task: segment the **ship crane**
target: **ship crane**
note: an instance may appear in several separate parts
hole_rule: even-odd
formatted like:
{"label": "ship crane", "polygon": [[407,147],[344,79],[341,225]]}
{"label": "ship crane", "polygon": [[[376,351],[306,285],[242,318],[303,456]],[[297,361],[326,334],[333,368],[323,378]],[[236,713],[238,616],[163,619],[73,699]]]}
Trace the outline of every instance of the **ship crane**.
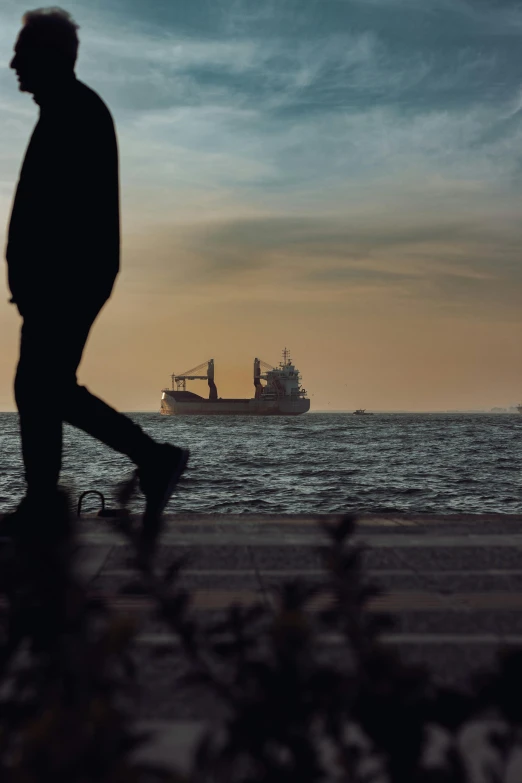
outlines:
{"label": "ship crane", "polygon": [[266,375],[261,375],[261,367],[268,371],[275,369],[269,364],[255,357],[254,362],[254,378],[255,394],[255,398],[258,399],[262,396],[264,386],[261,383],[261,378],[266,379]]}
{"label": "ship crane", "polygon": [[[186,392],[186,380],[207,380],[209,388],[209,400],[218,400],[217,388],[214,381],[214,360],[211,359],[181,374],[172,374],[171,378],[172,382],[172,390],[181,391]],[[206,368],[206,375],[197,374]]]}

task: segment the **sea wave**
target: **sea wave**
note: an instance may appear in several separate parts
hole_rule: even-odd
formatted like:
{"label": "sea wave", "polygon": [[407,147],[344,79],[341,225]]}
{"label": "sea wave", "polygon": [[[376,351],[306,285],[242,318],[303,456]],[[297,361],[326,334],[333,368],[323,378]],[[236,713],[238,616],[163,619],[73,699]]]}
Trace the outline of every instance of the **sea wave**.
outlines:
{"label": "sea wave", "polygon": [[[522,451],[519,447],[522,430],[522,415],[374,415],[363,420],[350,414],[313,414],[294,418],[164,417],[157,414],[133,414],[133,418],[156,439],[190,448],[192,461],[167,509],[173,512],[261,513],[342,513],[348,510],[381,513],[420,512],[455,513],[522,513]],[[86,489],[99,489],[113,503],[117,484],[133,469],[128,460],[78,431],[65,427],[62,481],[77,495]],[[17,415],[0,413],[0,506],[3,511],[13,506],[24,493],[24,485]],[[141,509],[144,501],[137,499],[135,509]]]}

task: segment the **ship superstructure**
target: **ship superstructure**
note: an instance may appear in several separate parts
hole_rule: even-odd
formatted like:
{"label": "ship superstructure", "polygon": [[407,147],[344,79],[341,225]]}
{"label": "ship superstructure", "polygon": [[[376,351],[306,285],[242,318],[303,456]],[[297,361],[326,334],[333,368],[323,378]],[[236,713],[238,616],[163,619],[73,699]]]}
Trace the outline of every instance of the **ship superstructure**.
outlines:
{"label": "ship superstructure", "polygon": [[[306,390],[302,388],[300,373],[292,362],[289,350],[284,348],[282,360],[276,368],[258,358],[254,359],[253,379],[255,392],[254,398],[219,398],[214,375],[214,360],[212,359],[184,373],[172,375],[172,389],[163,389],[160,412],[165,415],[296,415],[308,412],[310,405]],[[187,390],[185,383],[190,380],[206,380],[209,388],[209,395],[207,399]]]}

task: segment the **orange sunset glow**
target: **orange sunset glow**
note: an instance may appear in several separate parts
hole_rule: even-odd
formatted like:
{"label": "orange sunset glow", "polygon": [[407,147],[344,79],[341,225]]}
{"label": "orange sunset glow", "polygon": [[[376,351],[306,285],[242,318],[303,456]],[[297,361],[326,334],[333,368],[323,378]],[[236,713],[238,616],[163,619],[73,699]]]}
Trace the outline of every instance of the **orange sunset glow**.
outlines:
{"label": "orange sunset glow", "polygon": [[[518,43],[499,14],[491,31],[486,11],[477,11],[473,24],[482,31],[482,48],[470,49],[466,25],[459,26],[458,3],[425,19],[420,40],[404,40],[397,26],[380,27],[366,19],[363,3],[354,3],[349,26],[339,3],[317,24],[312,12],[302,14],[297,31],[276,3],[253,17],[236,5],[211,28],[196,14],[180,19],[159,4],[78,2],[66,5],[80,25],[81,45],[76,74],[101,95],[113,113],[119,140],[121,186],[122,268],[114,293],[93,329],[80,370],[79,380],[116,407],[129,411],[156,411],[170,376],[214,357],[219,395],[253,397],[252,368],[254,356],[276,365],[287,345],[311,399],[311,410],[479,410],[515,405],[522,397],[521,191],[520,164],[522,137]],[[7,64],[24,5],[11,0],[0,9],[0,44],[5,67],[1,73],[0,241],[5,244],[5,229],[20,165],[38,108],[18,91]],[[15,410],[12,383],[17,357],[20,320],[4,282],[0,302],[0,410]],[[205,395],[204,384],[193,383],[192,390]],[[452,41],[440,35],[451,26]],[[496,90],[499,70],[504,84]]]}

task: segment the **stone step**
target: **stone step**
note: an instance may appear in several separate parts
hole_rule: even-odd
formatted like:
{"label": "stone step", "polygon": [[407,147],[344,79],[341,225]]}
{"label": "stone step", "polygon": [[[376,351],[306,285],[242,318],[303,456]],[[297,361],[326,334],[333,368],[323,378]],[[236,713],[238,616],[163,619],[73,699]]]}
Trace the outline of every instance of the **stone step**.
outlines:
{"label": "stone step", "polygon": [[[474,593],[453,593],[449,595],[417,591],[409,591],[386,594],[369,600],[367,607],[370,612],[389,612],[461,611],[522,610],[522,593],[502,592]],[[266,594],[261,590],[225,590],[211,589],[199,590],[191,590],[191,606],[198,611],[226,610],[233,605],[250,606],[260,602],[274,606],[276,599]],[[139,614],[154,610],[155,602],[148,597],[119,595],[94,591],[91,596],[105,600],[112,610]],[[316,597],[309,602],[310,611],[319,611],[332,603],[327,597]],[[0,598],[0,611],[8,609],[8,603],[4,598]]]}

